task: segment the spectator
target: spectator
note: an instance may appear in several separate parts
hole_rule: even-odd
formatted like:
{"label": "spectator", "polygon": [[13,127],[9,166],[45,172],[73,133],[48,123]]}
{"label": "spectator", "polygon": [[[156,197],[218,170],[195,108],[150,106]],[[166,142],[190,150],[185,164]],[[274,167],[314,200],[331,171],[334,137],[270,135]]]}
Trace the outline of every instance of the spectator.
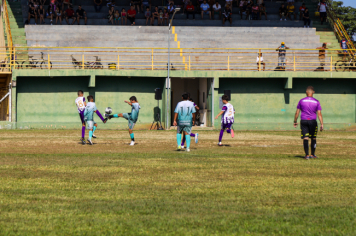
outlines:
{"label": "spectator", "polygon": [[135,23],[136,11],[134,6],[131,6],[127,13],[127,19],[130,21],[131,25],[135,25]]}
{"label": "spectator", "polygon": [[320,17],[321,23],[322,25],[325,20],[326,22],[327,14],[327,5],[325,1],[326,0],[321,0],[321,1],[318,5],[318,10],[320,13]]}
{"label": "spectator", "polygon": [[114,7],[115,9],[115,0],[111,0],[109,4],[109,7]]}
{"label": "spectator", "polygon": [[310,17],[309,10],[310,9],[306,8],[303,13],[304,28],[307,28],[305,27],[309,28],[311,22]]}
{"label": "spectator", "polygon": [[167,9],[164,9],[163,14],[163,20],[162,25],[167,25],[168,27],[169,15]]}
{"label": "spectator", "polygon": [[33,4],[35,12],[38,12],[39,6],[40,6],[38,2],[36,0]]}
{"label": "spectator", "polygon": [[123,9],[122,7],[121,16],[122,25],[127,25],[127,13],[124,7]]}
{"label": "spectator", "polygon": [[221,6],[218,1],[212,6],[213,12],[213,19],[216,14],[219,15],[219,19],[221,19]]}
{"label": "spectator", "polygon": [[150,25],[151,18],[151,14],[150,7],[146,7],[145,15],[146,21],[146,27],[149,23]]}
{"label": "spectator", "polygon": [[56,22],[56,26],[58,23],[58,19],[59,21],[62,26],[62,11],[58,6],[55,11]]}
{"label": "spectator", "polygon": [[257,5],[253,4],[252,5],[251,9],[252,7],[252,19],[254,20],[258,20],[259,11],[259,7]]}
{"label": "spectator", "polygon": [[247,2],[247,8],[246,6],[247,13],[246,11],[247,14],[246,19],[249,19],[249,17],[252,12],[252,6],[253,2],[252,1],[248,2],[250,1]]}
{"label": "spectator", "polygon": [[50,0],[50,4],[49,4],[52,9],[53,9],[53,14],[56,9],[56,0]]}
{"label": "spectator", "polygon": [[[106,5],[109,9],[110,8],[111,2],[111,0],[106,0]],[[131,5],[132,0],[130,3]]]}
{"label": "spectator", "polygon": [[[29,8],[34,6],[34,0],[29,0],[28,3]],[[40,4],[43,5],[45,4]]]}
{"label": "spectator", "polygon": [[63,5],[66,5],[68,10],[69,7],[73,7],[72,6],[71,0],[63,0]]}
{"label": "spectator", "polygon": [[50,23],[52,26],[53,22],[53,19],[54,11],[52,7],[54,5],[50,6],[52,5],[49,5],[46,13],[46,18],[50,19]]}
{"label": "spectator", "polygon": [[265,4],[264,3],[260,4],[260,8],[259,6],[260,12],[260,20],[262,20],[262,15],[264,15],[266,20],[267,20],[267,16]]}
{"label": "spectator", "polygon": [[94,0],[94,7],[96,12],[100,12],[100,11],[102,7],[102,0]]}
{"label": "spectator", "polygon": [[200,10],[200,7],[203,2],[203,0],[197,0],[197,2],[196,0],[197,4],[196,8],[197,12]]}
{"label": "spectator", "polygon": [[[140,0],[132,0],[130,4],[130,8],[131,6],[135,7],[131,10],[135,10],[136,7],[137,9],[137,13],[139,13],[141,2]],[[131,9],[128,11],[129,12]],[[129,15],[129,13],[127,14]],[[129,16],[127,17],[129,18]]]}
{"label": "spectator", "polygon": [[299,19],[301,20],[303,17],[304,12],[306,8],[305,5],[305,3],[303,3],[301,7],[299,9],[299,15],[300,15]]}
{"label": "spectator", "polygon": [[229,6],[232,10],[232,4],[233,0],[226,0],[225,6],[228,5],[229,5]]}
{"label": "spectator", "polygon": [[294,15],[294,20],[296,20],[295,6],[294,6],[292,2],[289,2],[287,8],[287,15],[290,20],[292,20],[291,15]]}
{"label": "spectator", "polygon": [[232,12],[229,5],[226,5],[223,13],[223,26],[224,26],[226,21],[229,21],[230,22],[230,26],[232,26]]}
{"label": "spectator", "polygon": [[278,62],[279,70],[285,70],[286,60],[286,49],[289,49],[289,47],[285,46],[285,43],[283,42],[282,41],[281,46],[280,46],[275,50],[278,51]]}
{"label": "spectator", "polygon": [[159,18],[161,23],[159,24],[162,25],[163,21],[163,13],[162,9],[159,9]]}
{"label": "spectator", "polygon": [[74,10],[73,10],[71,5],[69,5],[65,12],[66,13],[66,17],[65,18],[68,25],[69,25],[69,19],[72,18],[72,22],[71,26],[72,25],[75,23],[76,19],[74,12]]}
{"label": "spectator", "polygon": [[347,51],[348,47],[348,42],[344,36],[340,42],[340,47],[344,50],[342,51],[343,53],[343,61],[347,60],[346,59],[347,53],[348,55],[348,49]]}
{"label": "spectator", "polygon": [[186,8],[187,14],[187,19],[189,19],[189,15],[193,15],[193,19],[195,19],[195,10],[194,6],[193,6],[191,1],[190,0]]}
{"label": "spectator", "polygon": [[174,15],[173,14],[175,10],[175,8],[173,4],[174,3],[169,3],[171,4],[168,6],[168,12],[166,12],[170,15]]}
{"label": "spectator", "polygon": [[246,19],[245,17],[246,21],[249,16],[249,13],[247,8],[248,4],[248,2],[243,0],[241,0],[240,5],[243,3],[242,7],[240,7],[240,15],[242,20],[244,14],[245,16],[246,14]]}
{"label": "spectator", "polygon": [[212,10],[212,16],[213,14],[213,7],[216,2],[215,0],[207,0],[208,3],[210,7],[211,12]]}
{"label": "spectator", "polygon": [[155,9],[152,14],[151,20],[151,24],[153,27],[154,23],[154,21],[157,17],[157,25],[160,25],[160,21],[159,14],[158,6],[156,6]]}
{"label": "spectator", "polygon": [[151,0],[142,0],[141,9],[142,12],[144,12],[145,7],[147,9],[148,6],[150,10],[151,8]]}
{"label": "spectator", "polygon": [[286,21],[287,11],[287,9],[283,3],[282,2],[280,9],[279,7],[279,11],[280,21],[284,20],[283,19],[283,16],[285,21]]}
{"label": "spectator", "polygon": [[86,26],[87,24],[87,18],[86,13],[84,9],[82,9],[81,5],[79,5],[77,11],[76,9],[77,18],[77,22],[78,26],[80,23],[80,19],[84,19],[85,23]]}
{"label": "spectator", "polygon": [[202,20],[204,18],[204,14],[209,15],[210,19],[211,19],[211,13],[209,4],[207,4],[206,0],[204,0],[200,7],[201,11],[201,16]]}
{"label": "spectator", "polygon": [[56,4],[56,8],[60,8],[60,12],[62,8],[63,10],[64,8],[64,1],[62,0],[57,0]]}
{"label": "spectator", "polygon": [[39,24],[44,24],[45,22],[45,18],[44,20],[46,13],[46,12],[42,5],[41,4],[38,10],[38,15],[40,19],[39,22]]}
{"label": "spectator", "polygon": [[110,22],[113,26],[114,22],[114,14],[115,12],[114,7],[111,6],[109,9],[108,16],[107,15],[108,21],[109,24]]}
{"label": "spectator", "polygon": [[315,48],[319,50],[319,56],[320,68],[317,69],[324,71],[325,62],[326,50],[327,49],[326,45],[327,47],[326,43],[323,43],[322,47]]}
{"label": "spectator", "polygon": [[114,21],[115,25],[119,25],[119,24],[120,18],[121,20],[120,14],[118,10],[116,10],[114,14]]}
{"label": "spectator", "polygon": [[259,53],[257,57],[256,64],[257,62],[257,70],[260,71],[260,65],[263,65],[263,71],[265,71],[265,64],[263,58],[262,53]]}
{"label": "spectator", "polygon": [[183,15],[185,13],[186,9],[187,6],[190,1],[188,0],[183,0],[184,7],[183,8]]}
{"label": "spectator", "polygon": [[35,19],[35,26],[37,23],[37,12],[36,12],[34,7],[32,4],[29,8],[28,17],[28,21],[30,24],[30,19],[33,18]]}

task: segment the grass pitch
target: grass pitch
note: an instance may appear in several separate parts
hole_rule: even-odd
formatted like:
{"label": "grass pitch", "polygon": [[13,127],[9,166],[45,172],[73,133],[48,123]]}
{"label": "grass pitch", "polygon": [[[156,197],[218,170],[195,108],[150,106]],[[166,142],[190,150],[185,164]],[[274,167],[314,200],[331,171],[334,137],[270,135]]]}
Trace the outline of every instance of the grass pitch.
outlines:
{"label": "grass pitch", "polygon": [[317,147],[318,159],[304,160],[302,143],[299,132],[236,132],[234,140],[226,134],[223,139],[224,147],[217,147],[218,131],[199,131],[199,144],[192,142],[191,153],[176,152],[175,131],[135,131],[137,145],[130,147],[128,131],[104,131],[99,129],[93,146],[82,146],[79,141],[81,130],[0,130],[0,235],[233,235],[356,235],[356,134],[349,132],[324,132],[319,135]]}

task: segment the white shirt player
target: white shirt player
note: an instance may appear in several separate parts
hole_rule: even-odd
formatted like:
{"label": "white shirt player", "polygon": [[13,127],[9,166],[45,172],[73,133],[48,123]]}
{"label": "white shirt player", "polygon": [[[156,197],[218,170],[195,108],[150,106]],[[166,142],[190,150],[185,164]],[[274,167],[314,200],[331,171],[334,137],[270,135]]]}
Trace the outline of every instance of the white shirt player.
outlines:
{"label": "white shirt player", "polygon": [[222,108],[222,109],[224,112],[224,113],[221,118],[221,123],[226,124],[234,123],[234,115],[235,111],[233,105],[229,104],[231,103],[226,103]]}
{"label": "white shirt player", "polygon": [[83,97],[78,97],[75,101],[76,104],[78,109],[78,113],[80,113],[84,112],[85,108],[85,98]]}

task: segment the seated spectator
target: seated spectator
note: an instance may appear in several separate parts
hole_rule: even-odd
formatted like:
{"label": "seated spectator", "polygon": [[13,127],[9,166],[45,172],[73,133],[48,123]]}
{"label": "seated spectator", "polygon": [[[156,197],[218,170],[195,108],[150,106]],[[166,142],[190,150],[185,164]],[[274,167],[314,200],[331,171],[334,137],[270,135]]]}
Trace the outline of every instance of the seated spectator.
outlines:
{"label": "seated spectator", "polygon": [[136,7],[137,10],[137,13],[139,13],[141,2],[140,0],[132,0],[130,4],[130,8],[131,6],[135,7],[133,9],[134,11]]}
{"label": "seated spectator", "polygon": [[162,25],[167,25],[168,27],[169,15],[167,9],[164,9],[163,14],[163,20]]}
{"label": "seated spectator", "polygon": [[230,27],[232,24],[232,12],[229,5],[226,5],[223,13],[223,26],[224,26],[226,21],[229,21],[230,23]]}
{"label": "seated spectator", "polygon": [[257,57],[256,64],[257,62],[257,70],[260,71],[260,65],[263,65],[263,71],[265,71],[265,62],[264,64],[262,53],[259,53]]}
{"label": "seated spectator", "polygon": [[213,8],[213,19],[215,15],[219,15],[219,19],[221,19],[221,6],[218,1],[213,5],[212,10]]}
{"label": "seated spectator", "polygon": [[224,6],[229,5],[230,9],[232,9],[232,4],[233,0],[226,0],[225,4],[226,5]]}
{"label": "seated spectator", "polygon": [[58,24],[58,19],[60,23],[62,26],[62,11],[58,6],[55,11],[55,14],[54,14],[56,18],[56,24]]}
{"label": "seated spectator", "polygon": [[287,11],[287,9],[283,3],[282,3],[280,8],[279,9],[280,22],[281,20],[282,22],[283,16],[285,21],[286,21]]}
{"label": "seated spectator", "polygon": [[120,18],[121,20],[120,14],[118,10],[116,10],[114,14],[114,21],[115,25],[119,25],[119,24]]}
{"label": "seated spectator", "polygon": [[246,18],[246,21],[249,16],[250,12],[249,13],[247,6],[248,8],[248,2],[246,1],[240,1],[243,2],[243,5],[244,6],[240,7],[240,15],[242,20],[243,15],[247,15],[246,16],[245,20]]}
{"label": "seated spectator", "polygon": [[186,8],[187,14],[187,19],[189,19],[189,15],[193,15],[193,19],[195,19],[195,9],[191,2],[190,0]]}
{"label": "seated spectator", "polygon": [[252,19],[254,20],[258,20],[259,11],[259,7],[256,5],[254,4],[253,3],[251,8],[252,10]]}
{"label": "seated spectator", "polygon": [[341,41],[340,42],[340,47],[344,50],[342,51],[343,55],[343,61],[345,61],[348,53],[348,44],[349,44],[345,37],[346,36],[343,36]]}
{"label": "seated spectator", "polygon": [[32,4],[29,8],[28,15],[28,23],[30,23],[30,19],[33,18],[35,19],[35,26],[37,23],[37,12],[36,12],[34,7]]}
{"label": "seated spectator", "polygon": [[305,27],[309,28],[311,22],[310,17],[309,10],[307,7],[303,13],[304,28],[307,28]]}
{"label": "seated spectator", "polygon": [[252,6],[253,2],[251,1],[249,2],[248,0],[246,9],[248,14],[247,15],[246,19],[248,19],[250,15],[252,12]]}
{"label": "seated spectator", "polygon": [[162,9],[159,9],[159,17],[161,24],[159,25],[162,25],[163,21],[163,13]]}
{"label": "seated spectator", "polygon": [[46,12],[43,6],[41,5],[38,10],[38,15],[40,19],[39,22],[39,24],[45,24],[45,18],[44,20],[46,13]]}
{"label": "seated spectator", "polygon": [[175,10],[175,8],[173,4],[174,3],[170,3],[170,4],[167,9],[168,9],[167,13],[170,15],[174,15],[173,14]]}
{"label": "seated spectator", "polygon": [[123,9],[122,7],[121,16],[122,25],[127,25],[127,13],[124,7]]}
{"label": "seated spectator", "polygon": [[150,10],[151,8],[151,0],[142,0],[141,9],[142,12],[144,12],[144,8],[145,10],[148,6]]}
{"label": "seated spectator", "polygon": [[204,18],[204,14],[209,15],[210,19],[211,19],[211,13],[209,4],[207,4],[206,0],[204,0],[200,7],[201,11],[201,16],[202,20]]}
{"label": "seated spectator", "polygon": [[57,0],[56,3],[56,8],[60,8],[60,10],[64,9],[64,2],[63,4],[64,0]]}
{"label": "seated spectator", "polygon": [[85,23],[86,26],[87,24],[87,18],[86,13],[84,9],[82,9],[81,5],[79,5],[77,11],[76,10],[77,18],[77,22],[78,26],[80,23],[80,19],[84,19]]}
{"label": "seated spectator", "polygon": [[38,11],[40,5],[36,0],[33,4],[35,12],[39,12]]}
{"label": "seated spectator", "polygon": [[287,15],[290,20],[292,20],[291,15],[294,15],[294,20],[296,20],[295,6],[294,6],[292,2],[289,2],[287,8]]}
{"label": "seated spectator", "polygon": [[151,18],[151,14],[150,7],[146,7],[145,15],[146,21],[146,27],[149,23],[150,25]]}
{"label": "seated spectator", "polygon": [[96,12],[100,12],[100,11],[102,7],[102,0],[94,0],[94,7]]}
{"label": "seated spectator", "polygon": [[53,16],[54,14],[53,5],[49,5],[46,13],[46,18],[50,19],[50,23],[52,26],[53,22]]}
{"label": "seated spectator", "polygon": [[136,13],[135,6],[131,6],[127,13],[127,19],[130,21],[131,25],[135,25],[135,21]]}
{"label": "seated spectator", "polygon": [[108,23],[111,23],[113,26],[114,22],[114,14],[115,12],[114,7],[110,7],[109,10],[107,18],[108,18]]}
{"label": "seated spectator", "polygon": [[75,22],[77,18],[75,17],[74,10],[73,10],[71,5],[70,4],[67,10],[66,8],[65,14],[66,12],[66,16],[65,18],[68,25],[69,25],[69,19],[72,18],[72,24],[71,24],[72,26]]}
{"label": "seated spectator", "polygon": [[265,4],[264,3],[260,4],[260,8],[259,6],[260,12],[260,20],[262,20],[262,15],[264,15],[266,20],[267,20],[267,16]]}
{"label": "seated spectator", "polygon": [[157,17],[157,25],[160,25],[160,21],[159,14],[158,6],[156,6],[152,14],[151,20],[151,24],[153,27],[154,23],[154,21]]}
{"label": "seated spectator", "polygon": [[305,9],[306,9],[305,4],[304,2],[301,7],[299,9],[299,15],[300,15],[299,19],[301,20],[303,16]]}

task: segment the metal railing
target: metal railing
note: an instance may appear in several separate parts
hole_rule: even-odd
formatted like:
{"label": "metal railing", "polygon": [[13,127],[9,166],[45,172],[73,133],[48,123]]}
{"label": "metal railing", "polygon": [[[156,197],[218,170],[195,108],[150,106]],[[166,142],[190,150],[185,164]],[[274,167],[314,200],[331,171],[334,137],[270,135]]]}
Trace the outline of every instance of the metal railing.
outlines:
{"label": "metal railing", "polygon": [[[171,61],[170,70],[180,70],[191,71],[195,70],[226,71],[351,71],[356,70],[356,65],[353,57],[350,62],[338,61],[338,57],[332,56],[340,50],[326,50],[325,55],[319,49],[290,49],[285,51],[285,56],[275,49],[249,48],[173,48],[170,53]],[[20,70],[29,69],[49,70],[53,69],[100,70],[168,70],[168,52],[167,48],[66,48],[52,47],[54,48],[32,47],[13,47],[13,51],[5,48],[0,49],[0,54],[6,54],[7,59],[0,64],[1,72],[6,73],[14,69]],[[263,57],[263,61],[259,58]]]}
{"label": "metal railing", "polygon": [[7,47],[11,49],[13,46],[13,42],[12,37],[10,24],[9,20],[8,7],[6,1],[7,0],[3,0],[3,14],[2,14],[4,18],[5,25],[5,29],[7,41]]}

